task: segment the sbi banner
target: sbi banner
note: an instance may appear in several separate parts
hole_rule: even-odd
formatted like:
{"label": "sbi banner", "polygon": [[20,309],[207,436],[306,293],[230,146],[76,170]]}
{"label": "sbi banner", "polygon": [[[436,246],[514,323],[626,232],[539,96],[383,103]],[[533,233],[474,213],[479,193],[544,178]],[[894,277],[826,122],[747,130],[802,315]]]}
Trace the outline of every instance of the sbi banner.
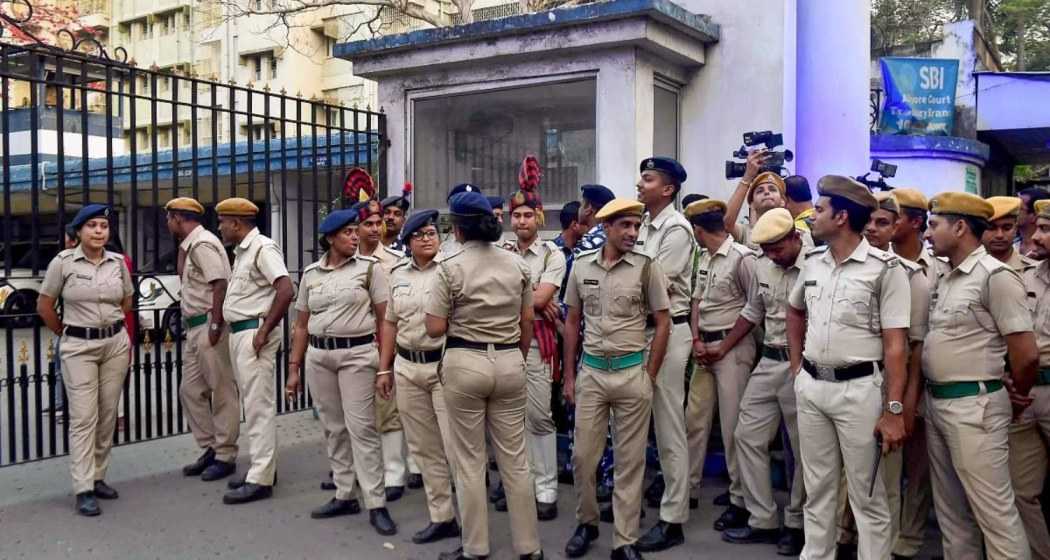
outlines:
{"label": "sbi banner", "polygon": [[948,59],[888,57],[879,59],[886,96],[879,124],[879,132],[884,134],[929,135],[952,135],[958,67],[958,60]]}

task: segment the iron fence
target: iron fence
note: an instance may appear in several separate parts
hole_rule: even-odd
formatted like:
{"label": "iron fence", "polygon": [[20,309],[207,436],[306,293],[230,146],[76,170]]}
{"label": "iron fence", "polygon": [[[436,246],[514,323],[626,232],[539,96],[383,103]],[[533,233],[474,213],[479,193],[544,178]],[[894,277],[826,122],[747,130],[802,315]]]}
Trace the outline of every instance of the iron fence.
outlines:
{"label": "iron fence", "polygon": [[[384,193],[385,118],[382,112],[340,106],[296,95],[138,67],[98,52],[94,54],[39,45],[0,44],[0,170],[2,174],[0,275],[0,466],[57,456],[69,450],[61,383],[57,376],[56,337],[42,325],[35,312],[37,290],[49,260],[60,251],[65,226],[82,205],[101,201],[114,207],[115,247],[126,255],[136,286],[130,331],[133,341],[131,364],[121,401],[115,444],[126,444],[186,432],[178,391],[181,375],[183,337],[178,306],[177,245],[164,224],[163,203],[176,196],[192,196],[206,205],[205,227],[216,230],[215,203],[232,195],[248,198],[260,207],[259,229],[281,244],[294,282],[319,253],[316,226],[329,210],[348,204],[342,194],[345,173],[356,166],[368,170]],[[280,396],[286,373],[291,321],[286,318],[274,382]],[[278,399],[278,413],[299,410],[311,405],[307,397],[286,403]]]}

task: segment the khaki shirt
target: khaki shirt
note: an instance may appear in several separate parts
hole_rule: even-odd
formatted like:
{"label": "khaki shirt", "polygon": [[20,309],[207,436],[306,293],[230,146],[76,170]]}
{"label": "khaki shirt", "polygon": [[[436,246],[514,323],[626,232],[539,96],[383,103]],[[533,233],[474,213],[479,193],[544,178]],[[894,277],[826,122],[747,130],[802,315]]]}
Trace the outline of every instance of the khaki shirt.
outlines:
{"label": "khaki shirt", "polygon": [[[760,255],[762,251],[760,245],[752,241],[752,226],[748,223],[737,223],[730,233],[739,243],[754,251]],[[799,226],[799,222],[796,218],[796,230],[799,234],[802,241],[803,248],[803,252],[815,247],[815,243],[807,224],[805,228]]]}
{"label": "khaki shirt", "polygon": [[1050,367],[1050,261],[1042,261],[1036,266],[1030,267],[1025,271],[1024,280],[1027,293],[1028,305],[1032,312],[1034,330],[1039,351],[1039,364],[1041,368]]}
{"label": "khaki shirt", "polygon": [[925,270],[918,263],[898,257],[901,264],[905,269],[908,275],[911,299],[910,322],[908,337],[911,342],[922,342],[928,330],[929,302],[929,295],[930,289]]}
{"label": "khaki shirt", "polygon": [[[926,248],[920,251],[917,261],[913,261],[921,267],[929,284],[929,290],[933,290],[937,283],[939,276],[950,271],[950,266],[946,260],[936,257],[931,248]],[[891,252],[893,248],[891,244]]]}
{"label": "khaki shirt", "polygon": [[882,330],[909,327],[911,306],[909,279],[897,256],[871,247],[863,238],[851,255],[840,264],[836,263],[829,249],[824,247],[809,251],[789,300],[790,306],[807,312],[807,325],[804,348],[804,357],[820,367],[842,367],[864,362],[880,361],[884,358]]}
{"label": "khaki shirt", "polygon": [[235,257],[223,307],[223,315],[226,320],[232,322],[266,317],[271,307],[276,293],[273,283],[279,278],[289,276],[281,250],[273,240],[261,234],[256,227],[234,248]]}
{"label": "khaki shirt", "polygon": [[566,286],[565,304],[582,310],[584,327],[583,350],[589,354],[599,356],[616,356],[644,350],[647,346],[646,317],[654,312],[669,309],[670,305],[666,278],[658,262],[641,253],[632,252],[625,254],[613,264],[607,265],[602,258],[602,248],[582,253],[576,258]]}
{"label": "khaki shirt", "polygon": [[754,274],[756,255],[753,251],[741,244],[735,243],[732,236],[728,236],[715,253],[703,252],[700,257],[694,291],[691,297],[698,302],[699,326],[701,331],[720,331],[732,328],[751,295],[752,281]]}
{"label": "khaki shirt", "polygon": [[690,303],[692,267],[692,255],[696,248],[694,240],[692,226],[684,216],[669,205],[655,217],[647,213],[643,220],[635,248],[659,263],[666,276],[670,303],[670,312],[673,317],[690,313]]}
{"label": "khaki shirt", "polygon": [[493,244],[479,241],[471,241],[463,244],[461,250],[441,258],[431,291],[432,295],[425,308],[427,314],[448,319],[447,336],[485,343],[517,343],[521,337],[520,323],[523,305],[532,306],[531,274],[525,262],[518,256]]}
{"label": "khaki shirt", "polygon": [[231,267],[224,247],[217,237],[199,224],[180,244],[179,248],[186,256],[180,273],[181,287],[181,309],[183,317],[188,318],[209,312],[212,308],[213,287],[211,283],[220,280],[228,280],[231,273]]}
{"label": "khaki shirt", "polygon": [[130,273],[121,254],[105,251],[101,262],[97,265],[88,260],[80,246],[61,251],[49,264],[39,290],[45,296],[62,299],[63,309],[63,321],[66,325],[91,328],[106,327],[124,319],[124,313],[121,307],[123,300],[132,295],[134,290]]}
{"label": "khaki shirt", "polygon": [[295,307],[297,311],[305,311],[310,313],[307,330],[310,335],[336,337],[357,337],[376,333],[377,325],[372,306],[388,302],[389,290],[386,273],[376,258],[356,255],[333,269],[327,263],[329,253],[325,252],[320,260],[310,265],[304,270]]}
{"label": "khaki shirt", "polygon": [[512,242],[511,251],[521,256],[530,269],[531,287],[534,289],[543,283],[553,285],[559,288],[554,295],[556,299],[566,272],[566,258],[559,248],[551,242],[544,242],[538,238],[523,252],[518,251],[516,242]]}
{"label": "khaki shirt", "polygon": [[930,297],[929,331],[924,344],[922,362],[924,374],[930,381],[938,383],[998,379],[1003,377],[1007,346],[1005,335],[1032,330],[1032,317],[1026,301],[1026,293],[1020,276],[1006,265],[988,254],[983,247],[979,247],[954,269],[940,278]]}
{"label": "khaki shirt", "polygon": [[406,257],[403,252],[390,248],[380,243],[370,257],[375,258],[386,272],[388,277],[393,267]]}
{"label": "khaki shirt", "polygon": [[786,319],[788,299],[805,260],[805,251],[800,250],[795,262],[791,267],[785,269],[764,256],[757,260],[752,281],[753,285],[749,292],[747,304],[741,312],[741,316],[756,326],[763,327],[765,331],[763,344],[777,348],[787,348]]}
{"label": "khaki shirt", "polygon": [[1012,250],[1010,258],[1005,262],[1009,267],[1019,274],[1023,274],[1027,268],[1037,265],[1038,261],[1022,255],[1018,250]]}
{"label": "khaki shirt", "polygon": [[414,259],[407,258],[393,268],[390,279],[391,296],[388,301],[385,320],[397,325],[398,330],[396,340],[398,346],[411,351],[433,350],[442,347],[445,337],[431,338],[426,334],[424,305],[431,299],[432,286],[437,274],[438,266],[436,261],[431,261],[426,268],[419,268]]}

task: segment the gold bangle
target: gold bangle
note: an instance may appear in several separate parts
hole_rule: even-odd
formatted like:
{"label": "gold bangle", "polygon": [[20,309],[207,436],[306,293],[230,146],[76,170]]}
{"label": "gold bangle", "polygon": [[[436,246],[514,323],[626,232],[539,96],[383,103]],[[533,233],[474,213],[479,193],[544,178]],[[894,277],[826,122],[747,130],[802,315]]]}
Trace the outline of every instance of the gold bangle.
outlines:
{"label": "gold bangle", "polygon": [[392,370],[385,370],[381,371],[376,372],[376,376],[378,376],[390,374],[392,373]]}

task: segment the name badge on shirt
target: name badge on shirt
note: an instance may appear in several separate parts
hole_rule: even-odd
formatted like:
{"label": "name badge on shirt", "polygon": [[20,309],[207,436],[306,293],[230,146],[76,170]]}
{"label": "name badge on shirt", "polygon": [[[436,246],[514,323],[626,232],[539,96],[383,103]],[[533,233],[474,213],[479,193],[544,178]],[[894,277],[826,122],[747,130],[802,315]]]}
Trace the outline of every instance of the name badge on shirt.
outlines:
{"label": "name badge on shirt", "polygon": [[769,284],[761,282],[759,282],[759,286],[767,289],[770,287]]}
{"label": "name badge on shirt", "polygon": [[638,246],[644,246],[645,242],[641,240],[636,240],[635,245]]}
{"label": "name badge on shirt", "polygon": [[79,279],[90,280],[92,279],[92,276],[88,275],[82,274],[77,273],[75,276]]}
{"label": "name badge on shirt", "polygon": [[592,285],[596,286],[599,285],[599,281],[595,279],[584,279],[583,282],[584,285]]}
{"label": "name badge on shirt", "polygon": [[817,286],[817,281],[815,280],[807,280],[803,282],[805,287],[813,286]]}

